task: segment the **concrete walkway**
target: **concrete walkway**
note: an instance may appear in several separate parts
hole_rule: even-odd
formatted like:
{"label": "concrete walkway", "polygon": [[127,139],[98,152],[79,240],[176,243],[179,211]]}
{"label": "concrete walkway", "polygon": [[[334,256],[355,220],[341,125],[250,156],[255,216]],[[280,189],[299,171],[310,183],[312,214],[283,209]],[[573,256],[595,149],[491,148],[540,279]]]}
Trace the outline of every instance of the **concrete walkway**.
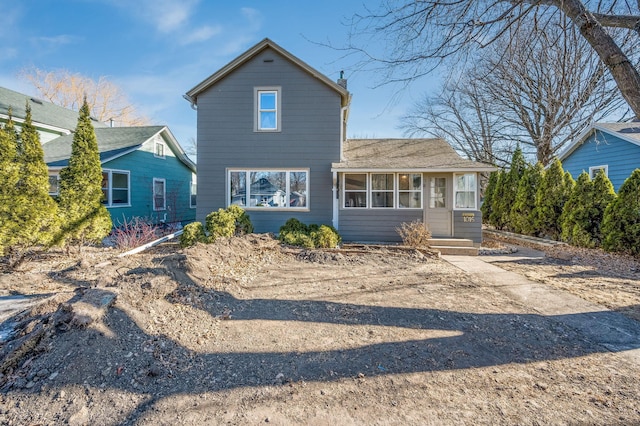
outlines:
{"label": "concrete walkway", "polygon": [[625,357],[640,365],[640,323],[621,314],[612,311],[566,292],[541,283],[534,282],[519,274],[507,271],[490,263],[504,259],[511,260],[540,257],[544,257],[544,253],[531,249],[523,248],[513,255],[497,256],[465,256],[443,255],[442,259],[466,272],[479,282],[495,288],[512,298],[532,308],[541,315],[551,316],[556,320],[581,332],[587,340],[604,347],[613,352],[624,352]]}

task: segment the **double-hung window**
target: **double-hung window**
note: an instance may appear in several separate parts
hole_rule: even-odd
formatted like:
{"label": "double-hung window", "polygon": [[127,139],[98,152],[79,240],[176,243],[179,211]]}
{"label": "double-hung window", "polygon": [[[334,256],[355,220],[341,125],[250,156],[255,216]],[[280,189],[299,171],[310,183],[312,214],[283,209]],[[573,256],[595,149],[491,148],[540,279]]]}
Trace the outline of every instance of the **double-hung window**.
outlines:
{"label": "double-hung window", "polygon": [[476,173],[469,173],[467,174],[454,174],[454,209],[461,209],[476,210]]}
{"label": "double-hung window", "polygon": [[344,207],[349,208],[365,208],[368,206],[367,202],[368,194],[367,187],[368,175],[365,173],[359,173],[355,174],[344,174]]}
{"label": "double-hung window", "polygon": [[166,183],[165,179],[155,178],[153,180],[153,205],[154,211],[161,211],[166,210]]}
{"label": "double-hung window", "polygon": [[422,208],[422,173],[406,173],[404,174],[398,174],[398,208]]}
{"label": "double-hung window", "polygon": [[260,132],[279,132],[281,128],[281,91],[279,87],[257,87],[254,92],[255,102],[255,108],[256,112],[254,130]]}
{"label": "double-hung window", "polygon": [[601,171],[603,172],[605,176],[608,176],[608,165],[602,165],[598,166],[595,166],[589,167],[589,175],[591,179],[595,179],[598,173]]}
{"label": "double-hung window", "polygon": [[130,171],[114,170],[103,169],[102,178],[103,203],[108,207],[115,207],[130,206]]}
{"label": "double-hung window", "polygon": [[228,174],[229,190],[228,204],[235,204],[247,209],[277,208],[282,209],[309,209],[309,203],[309,174],[308,170],[229,170]]}
{"label": "double-hung window", "polygon": [[165,143],[159,140],[156,140],[154,144],[154,157],[164,159],[165,157]]}

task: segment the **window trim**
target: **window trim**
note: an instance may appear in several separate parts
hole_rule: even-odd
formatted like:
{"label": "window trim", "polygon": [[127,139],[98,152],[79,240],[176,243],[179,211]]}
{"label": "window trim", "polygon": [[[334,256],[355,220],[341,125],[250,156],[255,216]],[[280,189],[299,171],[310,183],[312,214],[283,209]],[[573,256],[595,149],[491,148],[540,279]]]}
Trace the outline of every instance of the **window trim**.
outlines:
{"label": "window trim", "polygon": [[[370,209],[393,209],[397,208],[397,194],[397,173],[372,172],[368,173],[369,185],[368,184],[369,193]],[[392,175],[392,180],[393,188],[390,190],[379,190],[373,188],[373,175]],[[391,206],[373,206],[374,193],[391,193],[393,201]]]}
{"label": "window trim", "polygon": [[[57,196],[59,195],[60,187],[60,177],[59,172],[49,172],[48,175],[49,179],[53,177],[57,178],[56,179],[56,189],[58,189],[54,192],[49,191],[48,194],[51,196]],[[51,189],[51,183],[49,180],[49,189]]]}
{"label": "window trim", "polygon": [[591,180],[595,179],[598,170],[604,170],[604,174],[608,177],[608,165],[599,165],[597,166],[593,166],[589,167],[589,176]]}
{"label": "window trim", "polygon": [[[164,159],[166,158],[166,153],[165,155],[166,149],[166,145],[163,141],[155,139],[154,144],[154,156],[155,158]],[[162,155],[158,154],[158,146],[162,147]]]}
{"label": "window trim", "polygon": [[[112,208],[131,207],[131,173],[129,170],[111,169],[103,169],[101,173],[107,173],[107,199],[105,204],[104,202],[105,207]],[[127,175],[127,202],[119,204],[112,204],[113,194],[113,173],[122,174]]]}
{"label": "window trim", "polygon": [[[152,203],[153,211],[165,211],[167,210],[166,187],[166,179],[162,178],[155,178],[154,176],[153,180],[152,191]],[[163,205],[161,208],[157,208],[155,198],[156,200],[156,192],[155,190],[157,181],[158,182],[162,182],[163,186]]]}
{"label": "window trim", "polygon": [[[254,87],[254,132],[268,133],[281,132],[281,105],[282,91],[280,86],[261,86],[257,87]],[[273,92],[276,96],[275,112],[276,118],[275,128],[262,128],[261,125],[260,115],[263,110],[260,109],[260,94],[263,92]]]}
{"label": "window trim", "polygon": [[[250,174],[254,172],[258,172],[285,173],[285,196],[288,201],[286,206],[272,207],[240,205],[241,208],[248,211],[310,211],[310,181],[310,169],[306,168],[227,168],[226,173],[226,206],[231,206],[231,173],[245,173],[245,185],[249,186],[247,190],[246,198],[250,199],[251,195],[250,186]],[[302,172],[306,173],[306,195],[305,206],[300,207],[290,206],[291,194],[291,173],[299,173]]]}
{"label": "window trim", "polygon": [[[453,205],[453,210],[462,211],[478,211],[478,173],[472,172],[474,173],[453,173],[453,197],[452,201]],[[474,203],[473,207],[456,207],[456,196],[458,192],[471,192],[469,191],[458,191],[456,184],[458,176],[474,176],[475,184],[472,191],[474,195],[473,198]]]}
{"label": "window trim", "polygon": [[[189,207],[193,209],[197,207],[197,180],[196,176],[193,176],[190,182],[189,191]],[[193,203],[194,198],[195,196],[195,203]],[[195,190],[194,192],[194,188],[195,186]]]}
{"label": "window trim", "polygon": [[[387,210],[391,209],[402,210],[422,210],[424,207],[424,174],[421,172],[382,172],[377,171],[373,172],[343,172],[340,180],[341,188],[341,198],[340,209],[352,209]],[[394,186],[393,191],[394,202],[392,207],[373,207],[371,201],[374,192],[392,192],[386,191],[373,190],[371,178],[373,174],[394,174],[393,182]],[[415,175],[420,175],[421,183],[419,190],[400,190],[399,180],[401,175]],[[366,174],[366,188],[363,190],[346,190],[346,175],[358,175]],[[420,193],[420,207],[400,207],[400,193]],[[366,202],[366,206],[346,206],[346,192],[356,192],[365,193]]]}

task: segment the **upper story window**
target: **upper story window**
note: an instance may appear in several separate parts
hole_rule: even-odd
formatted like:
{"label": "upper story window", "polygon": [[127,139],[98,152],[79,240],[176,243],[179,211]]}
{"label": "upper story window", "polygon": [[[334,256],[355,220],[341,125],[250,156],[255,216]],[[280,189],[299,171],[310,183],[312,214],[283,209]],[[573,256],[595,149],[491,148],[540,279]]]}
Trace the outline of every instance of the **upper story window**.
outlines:
{"label": "upper story window", "polygon": [[165,157],[165,143],[160,140],[156,139],[154,145],[154,155],[155,157],[164,159]]}
{"label": "upper story window", "polygon": [[466,174],[454,174],[454,195],[455,209],[461,209],[476,210],[476,173],[468,173]]}
{"label": "upper story window", "polygon": [[280,87],[263,87],[255,89],[255,103],[256,113],[254,130],[262,132],[276,132],[280,131],[281,116],[280,107],[281,104]]}
{"label": "upper story window", "polygon": [[591,179],[595,179],[598,173],[598,172],[602,171],[606,177],[607,175],[608,177],[608,165],[599,165],[601,166],[597,166],[589,167],[589,175]]}
{"label": "upper story window", "polygon": [[104,169],[102,174],[103,178],[102,182],[103,202],[107,207],[111,207],[130,206],[130,172],[128,171]]}

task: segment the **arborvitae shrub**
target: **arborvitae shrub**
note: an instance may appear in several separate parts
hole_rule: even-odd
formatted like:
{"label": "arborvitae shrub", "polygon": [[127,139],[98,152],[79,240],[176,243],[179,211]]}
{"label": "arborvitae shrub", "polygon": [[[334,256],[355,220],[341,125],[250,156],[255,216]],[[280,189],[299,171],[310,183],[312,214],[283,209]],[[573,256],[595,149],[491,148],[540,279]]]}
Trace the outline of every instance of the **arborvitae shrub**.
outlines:
{"label": "arborvitae shrub", "polygon": [[625,181],[619,189],[617,198],[613,200],[605,210],[602,226],[603,242],[603,249],[610,251],[628,252],[634,255],[640,255],[640,169],[636,169]]}
{"label": "arborvitae shrub", "polygon": [[514,152],[512,158],[509,171],[506,173],[501,190],[501,194],[498,201],[500,205],[500,212],[502,216],[502,227],[509,230],[513,231],[513,225],[511,221],[511,212],[515,202],[519,183],[526,169],[527,165],[519,145]]}
{"label": "arborvitae shrub", "polygon": [[540,162],[533,166],[528,166],[525,171],[519,183],[514,204],[511,211],[511,225],[514,232],[521,233],[527,235],[534,235],[536,231],[534,226],[535,218],[535,201],[536,193],[542,179],[544,168]]}
{"label": "arborvitae shrub", "polygon": [[20,173],[19,166],[16,162],[17,152],[17,137],[10,120],[8,128],[0,126],[0,256],[4,255],[15,241],[15,235],[20,225],[14,216],[14,212],[18,209],[16,188],[20,178]]}
{"label": "arborvitae shrub", "polygon": [[591,218],[592,224],[590,232],[596,243],[596,246],[601,246],[603,241],[602,228],[605,210],[613,200],[615,200],[617,196],[610,180],[603,171],[599,171],[593,181],[593,192]]}
{"label": "arborvitae shrub", "polygon": [[491,172],[487,186],[485,190],[483,202],[481,208],[482,217],[483,223],[487,224],[491,224],[489,219],[492,211],[492,207],[494,200],[494,194],[496,189],[499,171]]}
{"label": "arborvitae shrub", "polygon": [[539,236],[547,236],[554,239],[559,238],[561,232],[560,225],[560,217],[572,185],[573,180],[570,175],[565,173],[559,160],[557,158],[545,172],[542,179],[539,187],[536,193],[536,214],[535,227]]}
{"label": "arborvitae shrub", "polygon": [[596,242],[591,233],[593,226],[592,204],[594,195],[593,184],[589,176],[586,172],[582,172],[579,176],[565,204],[560,218],[561,226],[561,239],[573,245],[590,248],[595,246]]}
{"label": "arborvitae shrub", "polygon": [[506,173],[502,170],[495,172],[497,174],[496,181],[495,189],[492,195],[492,200],[490,214],[488,220],[489,224],[493,226],[498,229],[502,229],[504,225],[503,219],[502,208],[502,203],[500,203],[500,199],[502,195],[504,189],[504,185],[506,177]]}
{"label": "arborvitae shrub", "polygon": [[203,243],[207,242],[207,238],[204,229],[204,227],[201,222],[198,221],[187,224],[183,229],[183,232],[180,236],[180,246],[184,248],[192,246],[198,243]]}

